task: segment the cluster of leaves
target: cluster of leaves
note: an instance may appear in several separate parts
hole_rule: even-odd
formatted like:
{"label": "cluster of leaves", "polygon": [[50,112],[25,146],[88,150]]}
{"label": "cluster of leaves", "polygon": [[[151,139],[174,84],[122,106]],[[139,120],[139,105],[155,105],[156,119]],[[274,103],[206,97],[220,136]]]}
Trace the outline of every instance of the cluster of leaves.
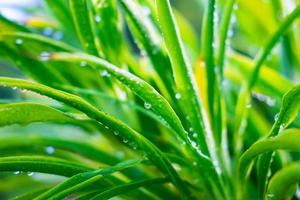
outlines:
{"label": "cluster of leaves", "polygon": [[215,0],[199,1],[203,10],[196,22],[202,23],[201,38],[186,18],[167,0],[43,0],[43,14],[34,11],[24,25],[0,15],[0,89],[2,98],[0,104],[0,172],[0,198],[29,199],[108,199],[116,196],[122,199],[211,199],[227,200],[238,199],[292,199],[296,193],[300,176],[299,154],[294,153],[300,151],[300,121],[297,117],[300,106],[300,85],[293,84],[300,74],[300,25],[298,19],[300,15],[300,6],[290,0],[288,8],[281,0],[267,2],[258,0],[253,1]]}

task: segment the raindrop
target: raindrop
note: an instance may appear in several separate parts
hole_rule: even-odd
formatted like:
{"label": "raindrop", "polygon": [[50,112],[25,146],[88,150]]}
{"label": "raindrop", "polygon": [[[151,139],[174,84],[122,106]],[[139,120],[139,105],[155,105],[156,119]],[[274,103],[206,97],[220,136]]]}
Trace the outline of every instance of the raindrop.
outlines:
{"label": "raindrop", "polygon": [[101,21],[101,17],[97,15],[93,17],[95,18],[94,19],[96,23],[99,23]]}
{"label": "raindrop", "polygon": [[46,51],[45,51],[41,53],[40,56],[40,60],[43,61],[48,61],[50,56],[50,53]]}
{"label": "raindrop", "polygon": [[47,146],[49,147],[46,147],[46,150],[47,154],[53,154],[55,152],[55,148],[51,146]]}
{"label": "raindrop", "polygon": [[16,90],[18,88],[15,86],[11,88],[14,90]]}
{"label": "raindrop", "polygon": [[233,5],[233,9],[236,11],[238,9],[238,5],[236,3]]}
{"label": "raindrop", "polygon": [[274,116],[274,120],[277,121],[279,116],[279,113],[278,113]]}
{"label": "raindrop", "polygon": [[190,126],[189,131],[192,132],[193,130],[192,126],[191,128]]}
{"label": "raindrop", "polygon": [[48,36],[52,34],[53,33],[53,29],[51,27],[47,27],[43,30],[43,34],[46,36]]}
{"label": "raindrop", "polygon": [[110,77],[111,76],[108,72],[107,70],[103,70],[101,73],[101,76],[106,77]]}
{"label": "raindrop", "polygon": [[124,138],[123,137],[123,142],[126,143],[128,142],[128,139]]}
{"label": "raindrop", "polygon": [[27,175],[29,176],[33,176],[34,174],[34,172],[28,172]]}
{"label": "raindrop", "polygon": [[81,61],[80,64],[81,67],[86,67],[87,66],[87,62],[85,61]]}
{"label": "raindrop", "polygon": [[62,39],[63,35],[64,34],[60,31],[58,31],[53,34],[53,39],[58,40]]}
{"label": "raindrop", "polygon": [[120,151],[117,151],[116,153],[116,157],[120,158],[124,158],[124,152]]}
{"label": "raindrop", "polygon": [[268,194],[267,195],[268,199],[272,199],[274,196],[274,194],[270,193]]}
{"label": "raindrop", "polygon": [[180,93],[176,93],[175,96],[175,97],[177,100],[181,99],[181,94]]}
{"label": "raindrop", "polygon": [[115,136],[119,135],[119,132],[117,131],[112,132],[115,134],[113,135],[117,135]]}
{"label": "raindrop", "polygon": [[144,105],[145,108],[147,109],[151,109],[152,105],[149,103],[145,102]]}
{"label": "raindrop", "polygon": [[21,171],[15,171],[14,174],[17,175],[21,173]]}
{"label": "raindrop", "polygon": [[252,105],[250,103],[246,105],[246,109],[247,107],[248,109],[252,107]]}
{"label": "raindrop", "polygon": [[191,143],[192,147],[196,148],[197,147],[197,143],[193,141]]}
{"label": "raindrop", "polygon": [[193,133],[192,137],[193,136],[195,138],[197,138],[198,134],[197,133]]}
{"label": "raindrop", "polygon": [[23,40],[19,38],[18,37],[15,41],[15,42],[17,45],[21,45],[23,42]]}
{"label": "raindrop", "polygon": [[147,7],[145,6],[144,5],[143,10],[145,14],[145,15],[149,16],[151,14],[151,10]]}

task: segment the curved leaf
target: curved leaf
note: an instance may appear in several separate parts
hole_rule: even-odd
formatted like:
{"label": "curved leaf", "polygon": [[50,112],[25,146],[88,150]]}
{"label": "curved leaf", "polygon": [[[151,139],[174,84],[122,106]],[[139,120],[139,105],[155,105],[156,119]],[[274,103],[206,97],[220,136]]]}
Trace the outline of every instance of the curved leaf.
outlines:
{"label": "curved leaf", "polygon": [[18,32],[9,32],[5,31],[5,32],[0,33],[0,41],[4,41],[7,42],[10,40],[17,41],[15,40],[20,39],[23,41],[32,41],[37,42],[48,47],[56,49],[58,51],[74,52],[79,51],[79,50],[73,47],[66,44],[66,43],[55,40],[47,37],[32,33]]}
{"label": "curved leaf", "polygon": [[254,159],[259,155],[265,153],[272,151],[281,149],[293,151],[300,151],[300,130],[298,129],[288,129],[284,131],[283,131],[281,135],[274,137],[264,139],[259,141],[255,143],[244,153],[240,159],[240,171],[241,177],[242,179],[246,177],[249,172],[249,168]]}
{"label": "curved leaf", "polygon": [[153,163],[163,172],[169,175],[170,178],[174,184],[182,193],[182,195],[187,197],[191,196],[187,188],[169,161],[162,153],[159,149],[144,137],[120,121],[105,113],[99,110],[81,98],[77,96],[64,92],[55,89],[39,84],[24,80],[8,78],[0,78],[0,86],[7,86],[16,87],[33,91],[40,94],[53,98],[77,109],[83,112],[91,118],[96,120],[100,123],[104,124],[115,133],[118,133],[118,137],[123,137],[126,141],[130,140],[129,144],[133,145],[135,149],[136,147],[142,150]]}
{"label": "curved leaf", "polygon": [[69,122],[74,123],[75,121],[76,120],[59,111],[53,108],[41,104],[31,103],[14,103],[12,104],[0,104],[0,116],[1,114],[0,122],[0,126],[3,126],[15,124],[26,125],[35,122],[50,122],[48,121],[54,122],[65,123]]}
{"label": "curved leaf", "polygon": [[172,108],[168,102],[149,84],[138,77],[130,73],[125,70],[119,68],[108,62],[104,60],[90,55],[82,54],[75,54],[59,53],[51,55],[51,59],[56,60],[69,62],[80,61],[85,61],[89,63],[97,69],[102,71],[102,73],[109,73],[131,90],[145,102],[145,108],[153,110],[157,114],[162,117],[163,120],[176,131],[177,134],[187,141],[185,131],[182,126],[181,122]]}
{"label": "curved leaf", "polygon": [[87,52],[90,54],[94,55],[98,55],[98,52],[95,39],[94,33],[92,28],[87,5],[87,1],[85,0],[69,0],[69,2],[71,13],[76,30],[82,46],[85,50]]}
{"label": "curved leaf", "polygon": [[[192,75],[192,70],[185,53],[179,31],[175,22],[171,7],[169,0],[156,0],[155,2],[157,10],[157,14],[168,52],[172,64],[173,74],[175,79],[176,85],[176,89],[178,90],[178,94],[180,94],[179,104],[181,105],[183,114],[186,118],[187,126],[192,128],[197,134],[199,145],[204,154],[207,155],[209,154],[206,140],[201,109],[202,108],[198,91],[196,88],[195,78]],[[192,136],[194,132],[188,134]]]}
{"label": "curved leaf", "polygon": [[296,162],[289,165],[285,167],[279,171],[271,178],[267,192],[267,196],[266,194],[268,200],[275,200],[290,199],[293,194],[294,193],[300,179],[300,162]]}
{"label": "curved leaf", "polygon": [[15,156],[11,157],[1,157],[0,160],[0,171],[10,171],[14,172],[17,171],[34,172],[38,172],[52,174],[69,177],[74,175],[80,173],[93,170],[93,169],[74,162],[72,162],[61,159],[51,157],[39,156]]}
{"label": "curved leaf", "polygon": [[90,199],[92,200],[109,199],[113,197],[118,195],[123,194],[128,191],[136,189],[140,187],[144,187],[148,185],[156,184],[160,184],[168,182],[168,179],[164,178],[153,178],[144,180],[139,181],[135,181],[127,184],[117,186],[103,192],[97,195]]}
{"label": "curved leaf", "polygon": [[111,174],[124,169],[132,167],[140,163],[141,163],[142,160],[129,160],[131,161],[126,161],[118,164],[112,167],[101,169],[94,171],[86,172],[78,174],[59,184],[53,188],[49,190],[35,198],[35,200],[52,199],[62,199],[67,196],[74,192],[79,191],[80,191],[81,188],[86,187],[91,184],[95,182],[100,180],[103,176]]}

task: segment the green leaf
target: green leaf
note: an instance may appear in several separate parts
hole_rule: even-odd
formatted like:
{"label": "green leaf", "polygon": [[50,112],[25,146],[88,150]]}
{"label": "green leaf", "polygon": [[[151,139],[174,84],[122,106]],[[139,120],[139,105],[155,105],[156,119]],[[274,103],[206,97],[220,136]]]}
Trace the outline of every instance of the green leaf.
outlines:
{"label": "green leaf", "polygon": [[148,185],[159,184],[165,183],[168,182],[168,179],[164,178],[150,178],[152,179],[147,179],[138,181],[134,181],[130,183],[122,185],[117,186],[103,192],[97,195],[90,199],[92,200],[109,199],[115,196],[117,196],[121,194],[123,194],[129,191],[134,190],[140,187],[144,187]]}
{"label": "green leaf", "polygon": [[17,87],[21,89],[26,89],[52,98],[62,102],[77,109],[81,111],[91,118],[107,126],[111,131],[111,132],[118,133],[118,137],[122,137],[126,139],[132,145],[136,148],[141,149],[147,156],[160,170],[168,175],[176,187],[181,191],[183,196],[187,197],[191,196],[188,190],[179,176],[169,161],[162,153],[159,149],[148,140],[144,137],[120,121],[107,114],[96,108],[81,98],[77,96],[64,92],[55,89],[39,84],[24,80],[8,78],[0,78],[0,86],[4,86]]}
{"label": "green leaf", "polygon": [[98,70],[102,73],[107,73],[114,77],[127,87],[144,101],[145,108],[152,110],[164,120],[166,124],[173,128],[173,129],[183,140],[189,141],[186,137],[185,131],[182,126],[181,122],[175,112],[167,101],[149,84],[143,80],[136,76],[123,69],[121,69],[106,61],[100,58],[93,56],[85,54],[75,54],[59,53],[51,55],[51,59],[54,60],[69,62],[76,62],[85,61]]}
{"label": "green leaf", "polygon": [[35,122],[54,122],[65,123],[70,122],[74,123],[76,119],[73,119],[65,114],[59,111],[48,106],[32,103],[16,103],[12,104],[0,104],[0,116],[1,114],[0,122],[0,126],[3,126],[15,124],[26,125]]}
{"label": "green leaf", "polygon": [[255,63],[254,70],[251,75],[248,84],[249,89],[251,89],[254,85],[258,77],[261,67],[269,54],[276,44],[281,37],[291,25],[300,14],[300,5],[299,5],[286,17],[285,18],[276,31],[270,38],[267,42],[263,49],[260,51],[255,60]]}
{"label": "green leaf", "polygon": [[[273,137],[279,134],[280,130],[281,131],[289,125],[296,117],[299,112],[300,108],[300,85],[297,85],[285,94],[282,101],[282,105],[279,113],[278,116],[275,116],[276,119],[274,124],[270,132],[269,137]],[[260,196],[261,196],[265,193],[267,182],[268,177],[267,175],[270,169],[271,164],[272,160],[272,152],[271,152],[261,156],[258,161],[258,168],[259,192]]]}
{"label": "green leaf", "polygon": [[230,24],[232,16],[232,13],[235,2],[235,0],[227,0],[225,4],[224,13],[221,20],[220,25],[219,38],[220,38],[218,54],[218,59],[217,63],[218,63],[220,77],[223,78],[224,64],[226,53],[227,40],[229,39],[228,37],[228,33],[230,28]]}
{"label": "green leaf", "polygon": [[78,154],[90,159],[104,163],[109,165],[113,165],[117,163],[118,159],[112,156],[91,144],[80,141],[74,139],[70,140],[69,138],[61,138],[50,136],[44,136],[36,134],[27,134],[23,135],[17,134],[0,134],[0,141],[2,144],[0,148],[1,151],[5,152],[9,151],[6,149],[21,149],[25,147],[32,147],[33,145],[46,146],[44,147],[50,146],[55,149],[59,149],[64,150]]}
{"label": "green leaf", "polygon": [[79,50],[62,42],[43,36],[36,34],[32,33],[18,32],[9,32],[5,31],[0,33],[0,41],[4,41],[7,42],[11,41],[15,42],[17,39],[21,39],[22,41],[35,42],[44,46],[47,46],[47,48],[52,48],[58,51],[74,52],[79,51]]}
{"label": "green leaf", "polygon": [[[192,74],[192,69],[186,57],[180,34],[175,21],[174,18],[169,0],[156,0],[155,2],[157,10],[157,14],[162,32],[164,37],[164,41],[167,48],[168,52],[172,65],[173,73],[175,80],[176,88],[180,96],[179,103],[182,107],[182,111],[188,124],[188,127],[193,129],[197,134],[199,144],[200,148],[205,155],[209,155],[206,139],[204,132],[203,118],[202,118],[200,97],[196,87],[195,80]],[[189,132],[190,136],[192,136],[194,132]]]}
{"label": "green leaf", "polygon": [[267,192],[266,196],[268,200],[274,200],[291,199],[297,188],[298,183],[300,179],[300,162],[295,162],[285,167],[279,171],[271,178]]}
{"label": "green leaf", "polygon": [[101,169],[93,171],[81,173],[74,176],[59,184],[42,194],[35,198],[35,200],[58,199],[62,199],[67,196],[75,192],[79,191],[83,188],[89,186],[89,185],[98,181],[104,176],[107,175],[132,167],[141,163],[143,161],[140,159],[138,160],[132,160],[123,162],[116,165],[112,167]]}
{"label": "green leaf", "polygon": [[284,131],[282,131],[281,135],[274,137],[263,139],[255,143],[244,153],[240,159],[240,175],[242,179],[246,178],[249,173],[251,165],[255,158],[261,154],[267,153],[276,150],[280,150],[282,149],[292,151],[300,151],[300,130],[298,129],[288,129]]}
{"label": "green leaf", "polygon": [[87,5],[87,1],[85,0],[69,0],[69,2],[71,13],[76,30],[82,46],[85,51],[90,54],[95,55],[99,55],[97,49],[95,37],[91,23],[91,21]]}
{"label": "green leaf", "polygon": [[211,103],[208,104],[208,108],[210,116],[211,123],[214,124],[214,119],[215,119],[214,115],[215,113],[214,109],[215,101],[215,88],[216,80],[214,54],[214,20],[215,4],[215,0],[208,0],[204,18],[203,27],[203,36],[202,41],[203,45],[202,49],[206,68],[207,86],[207,101]]}
{"label": "green leaf", "polygon": [[92,168],[87,167],[77,163],[68,161],[61,159],[49,157],[41,156],[13,156],[11,157],[1,157],[0,160],[0,171],[9,171],[16,172],[14,171],[34,172],[38,172],[52,174],[69,177],[74,175],[80,173],[92,170]]}
{"label": "green leaf", "polygon": [[171,85],[170,74],[171,68],[169,59],[165,56],[161,48],[161,45],[159,44],[160,40],[150,20],[145,16],[140,17],[139,13],[144,11],[141,7],[132,1],[124,0],[119,0],[122,6],[126,12],[130,27],[134,36],[138,43],[146,52],[157,74],[154,78],[158,86],[162,93],[167,99],[171,100],[175,98],[175,94],[173,95],[172,90],[173,89]]}

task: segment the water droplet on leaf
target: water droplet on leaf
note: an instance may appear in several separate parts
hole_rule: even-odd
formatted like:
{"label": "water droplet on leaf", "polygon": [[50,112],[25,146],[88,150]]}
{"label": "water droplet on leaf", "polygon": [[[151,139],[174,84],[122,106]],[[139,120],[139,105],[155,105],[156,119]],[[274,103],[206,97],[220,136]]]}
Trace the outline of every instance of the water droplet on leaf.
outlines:
{"label": "water droplet on leaf", "polygon": [[17,38],[15,42],[17,45],[21,45],[23,42],[23,40],[19,38]]}
{"label": "water droplet on leaf", "polygon": [[149,103],[145,102],[144,105],[145,108],[147,109],[151,109],[152,105]]}

